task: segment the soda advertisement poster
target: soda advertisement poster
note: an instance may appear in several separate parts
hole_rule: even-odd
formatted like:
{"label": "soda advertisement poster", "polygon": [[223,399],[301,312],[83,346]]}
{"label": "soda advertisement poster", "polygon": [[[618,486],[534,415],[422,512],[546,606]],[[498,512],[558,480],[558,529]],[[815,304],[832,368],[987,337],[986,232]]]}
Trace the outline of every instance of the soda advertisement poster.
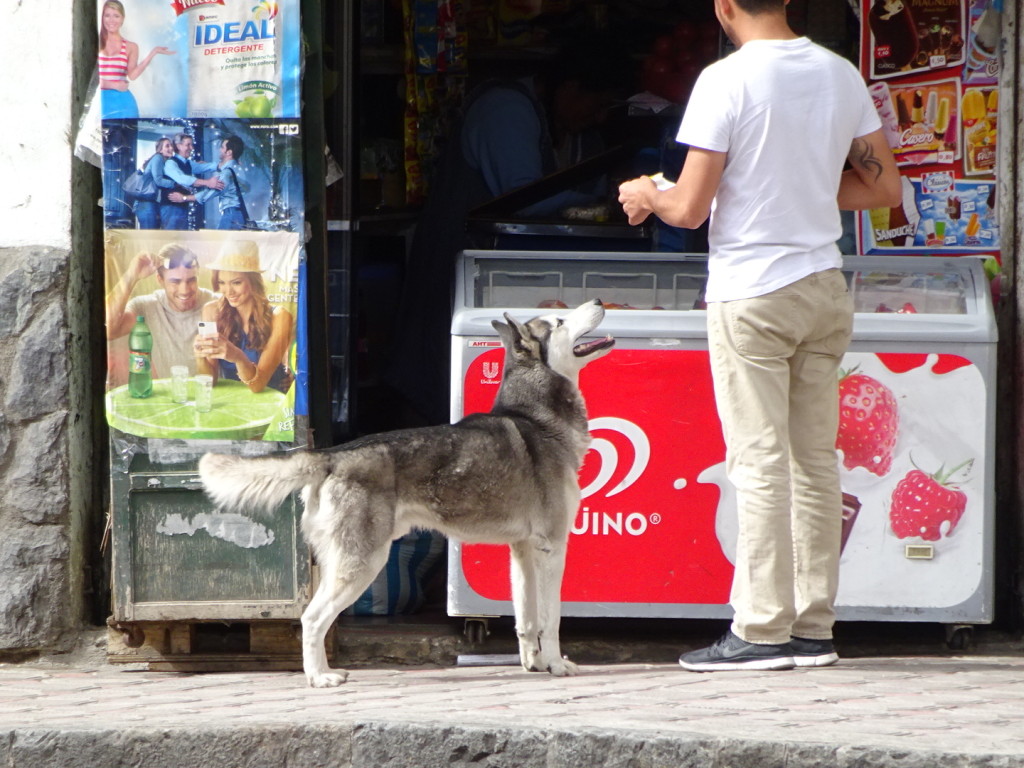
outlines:
{"label": "soda advertisement poster", "polygon": [[300,113],[300,69],[301,37],[299,0],[107,0],[97,4],[100,35],[98,61],[103,120],[148,117],[184,117],[297,118]]}
{"label": "soda advertisement poster", "polygon": [[288,232],[204,232],[114,229],[105,234],[105,302],[108,370],[105,398],[107,424],[124,433],[144,438],[294,441],[297,359],[296,329],[299,299],[299,234]]}

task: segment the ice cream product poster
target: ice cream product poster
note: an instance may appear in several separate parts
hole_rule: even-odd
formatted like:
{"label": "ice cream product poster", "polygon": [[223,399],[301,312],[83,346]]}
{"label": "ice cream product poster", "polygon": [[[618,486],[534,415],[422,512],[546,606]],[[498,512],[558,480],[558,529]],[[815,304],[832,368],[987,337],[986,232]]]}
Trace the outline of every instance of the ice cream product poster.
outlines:
{"label": "ice cream product poster", "polygon": [[964,81],[973,84],[994,84],[998,82],[1000,69],[999,52],[999,45],[1001,34],[1003,0],[971,0],[968,10],[967,60],[964,73]]}
{"label": "ice cream product poster", "polygon": [[[142,438],[293,441],[297,386],[305,386],[305,361],[296,345],[301,247],[298,234],[287,232],[173,232],[150,230],[108,230],[105,236],[105,306],[107,337],[107,372],[105,411],[110,427]],[[206,359],[196,353],[197,338],[208,333],[223,343],[219,354]],[[263,384],[244,381],[254,369],[244,362],[230,363],[230,358],[241,354],[270,374]]]}
{"label": "ice cream product poster", "polygon": [[98,62],[104,119],[148,117],[240,117],[245,118],[298,117],[300,113],[300,61],[301,39],[299,0],[106,0],[98,3],[100,42]]}
{"label": "ice cream product poster", "polygon": [[990,176],[995,174],[997,158],[999,94],[997,86],[982,86],[972,85],[965,88],[963,94],[961,119],[964,150],[963,155],[965,176]]}
{"label": "ice cream product poster", "polygon": [[899,166],[917,166],[925,164],[952,165],[960,159],[960,85],[958,79],[946,79],[938,81],[908,83],[882,82],[873,84],[870,88],[884,122],[893,153]]}
{"label": "ice cream product poster", "polygon": [[[298,120],[211,119],[152,119],[103,121],[103,171],[105,228],[180,229],[235,229],[303,231],[304,214],[301,132]],[[138,171],[146,175],[148,187],[140,192],[129,179]],[[206,186],[212,181],[220,180],[220,186]]]}
{"label": "ice cream product poster", "polygon": [[862,25],[862,65],[865,76],[872,80],[886,79],[914,73],[934,71],[961,66],[966,60],[965,0],[864,0],[862,17],[867,22]]}
{"label": "ice cream product poster", "polygon": [[901,205],[893,208],[874,209],[862,212],[860,218],[861,243],[865,253],[932,253],[938,250],[959,253],[990,252],[999,251],[1000,237],[995,180],[958,179],[949,171],[935,171],[915,177],[902,176],[904,192]]}

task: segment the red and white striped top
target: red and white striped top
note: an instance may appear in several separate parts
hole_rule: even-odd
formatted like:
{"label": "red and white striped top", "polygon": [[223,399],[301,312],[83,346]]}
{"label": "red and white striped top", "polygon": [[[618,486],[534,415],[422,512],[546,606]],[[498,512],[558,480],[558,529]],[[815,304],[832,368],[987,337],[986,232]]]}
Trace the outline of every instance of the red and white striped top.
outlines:
{"label": "red and white striped top", "polygon": [[123,41],[119,52],[112,56],[107,56],[101,51],[98,56],[98,68],[100,80],[115,81],[127,81],[128,59],[128,51],[126,43]]}

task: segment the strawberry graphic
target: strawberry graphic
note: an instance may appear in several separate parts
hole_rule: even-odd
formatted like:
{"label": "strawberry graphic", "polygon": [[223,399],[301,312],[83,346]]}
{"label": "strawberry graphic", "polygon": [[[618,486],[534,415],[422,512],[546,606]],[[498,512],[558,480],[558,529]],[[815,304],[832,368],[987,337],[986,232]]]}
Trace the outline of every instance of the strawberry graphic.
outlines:
{"label": "strawberry graphic", "polygon": [[895,397],[889,388],[871,376],[858,373],[856,368],[848,372],[841,372],[839,385],[840,415],[836,448],[843,451],[843,464],[846,469],[862,467],[880,477],[888,473],[891,467],[898,430],[898,411]]}
{"label": "strawberry graphic", "polygon": [[917,468],[910,471],[896,486],[892,495],[889,516],[893,532],[901,539],[918,536],[927,541],[936,541],[953,533],[966,508],[967,496],[951,479],[961,469],[972,465],[972,459],[944,473],[942,467],[932,476]]}

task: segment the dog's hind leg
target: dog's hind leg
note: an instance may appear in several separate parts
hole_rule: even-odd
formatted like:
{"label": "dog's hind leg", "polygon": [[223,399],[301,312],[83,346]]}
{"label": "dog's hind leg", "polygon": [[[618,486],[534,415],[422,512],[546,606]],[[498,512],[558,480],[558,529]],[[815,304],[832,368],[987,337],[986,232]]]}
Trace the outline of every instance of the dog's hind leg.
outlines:
{"label": "dog's hind leg", "polygon": [[387,562],[390,542],[386,542],[366,560],[355,562],[350,558],[344,563],[339,563],[340,557],[336,550],[330,553],[321,564],[321,582],[314,595],[301,617],[302,626],[303,668],[310,686],[318,688],[339,686],[348,678],[345,670],[331,670],[328,663],[325,646],[326,635],[331,625],[341,612],[355,601],[370,584]]}

